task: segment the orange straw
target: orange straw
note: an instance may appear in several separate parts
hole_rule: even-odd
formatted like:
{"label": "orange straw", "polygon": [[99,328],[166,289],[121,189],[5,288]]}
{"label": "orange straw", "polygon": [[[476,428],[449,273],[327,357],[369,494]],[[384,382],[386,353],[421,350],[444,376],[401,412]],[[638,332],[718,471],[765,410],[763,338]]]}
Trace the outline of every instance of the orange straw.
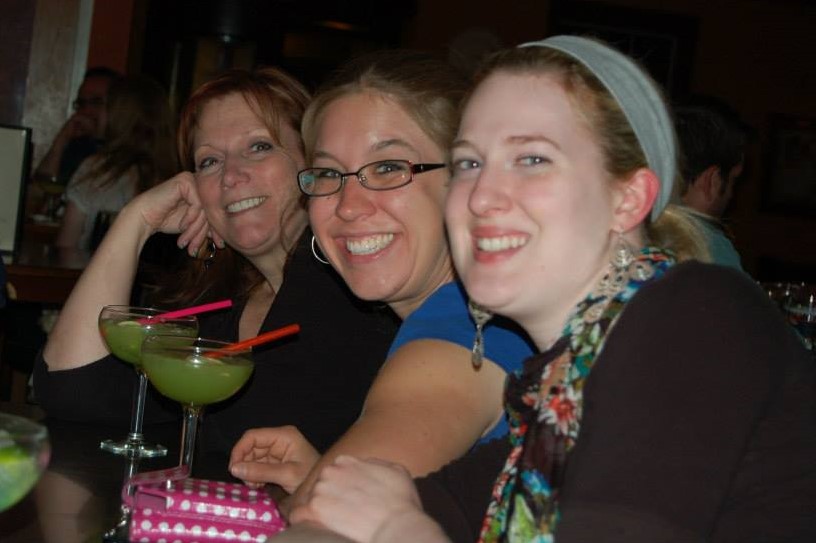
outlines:
{"label": "orange straw", "polygon": [[299,332],[300,328],[299,324],[292,324],[262,334],[258,336],[231,344],[207,355],[208,357],[216,358],[234,352],[243,350],[279,339]]}
{"label": "orange straw", "polygon": [[158,320],[166,320],[175,319],[195,315],[220,309],[227,308],[232,306],[232,301],[228,299],[224,300],[187,308],[168,312],[145,318],[140,319],[138,322],[143,325]]}

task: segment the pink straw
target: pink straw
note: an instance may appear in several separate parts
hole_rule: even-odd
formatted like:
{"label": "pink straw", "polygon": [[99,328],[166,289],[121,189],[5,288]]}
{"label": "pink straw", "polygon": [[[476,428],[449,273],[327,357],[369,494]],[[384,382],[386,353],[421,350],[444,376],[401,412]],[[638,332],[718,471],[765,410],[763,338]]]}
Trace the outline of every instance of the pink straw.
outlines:
{"label": "pink straw", "polygon": [[220,309],[231,307],[233,303],[230,299],[220,301],[163,313],[152,317],[140,319],[139,324],[146,324],[155,320],[167,320],[180,318],[195,315],[202,313],[214,311]]}

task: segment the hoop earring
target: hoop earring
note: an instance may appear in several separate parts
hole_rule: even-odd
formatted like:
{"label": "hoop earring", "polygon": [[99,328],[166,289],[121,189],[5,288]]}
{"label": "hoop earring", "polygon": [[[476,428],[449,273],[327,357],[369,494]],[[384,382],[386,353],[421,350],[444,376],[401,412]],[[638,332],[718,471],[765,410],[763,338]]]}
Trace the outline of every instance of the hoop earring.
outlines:
{"label": "hoop earring", "polygon": [[317,261],[323,264],[327,265],[331,264],[325,258],[321,257],[319,252],[317,250],[320,246],[316,247],[316,237],[312,234],[311,243],[311,250],[314,257]]}
{"label": "hoop earring", "polygon": [[468,311],[476,326],[476,333],[471,352],[471,359],[472,365],[475,370],[479,370],[482,365],[484,354],[484,344],[483,329],[485,324],[493,317],[493,313],[469,299],[468,304]]}

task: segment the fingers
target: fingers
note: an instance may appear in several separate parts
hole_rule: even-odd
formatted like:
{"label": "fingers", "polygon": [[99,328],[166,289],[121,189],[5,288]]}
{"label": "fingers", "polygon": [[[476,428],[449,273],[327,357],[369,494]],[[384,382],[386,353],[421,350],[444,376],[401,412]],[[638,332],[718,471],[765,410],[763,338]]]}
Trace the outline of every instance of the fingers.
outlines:
{"label": "fingers", "polygon": [[308,460],[315,457],[320,457],[318,453],[296,427],[291,426],[250,429],[245,432],[235,445],[231,454],[231,461],[255,460],[264,457],[278,461],[297,460]]}
{"label": "fingers", "polygon": [[270,483],[277,484],[290,494],[296,490],[310,470],[300,463],[294,462],[277,463],[259,462],[238,462],[230,465],[230,473],[235,477],[251,485]]}
{"label": "fingers", "polygon": [[190,256],[196,257],[199,248],[203,246],[207,238],[209,227],[205,214],[201,208],[196,208],[191,206],[187,206],[180,221],[179,228],[180,234],[176,243],[182,248],[186,247]]}

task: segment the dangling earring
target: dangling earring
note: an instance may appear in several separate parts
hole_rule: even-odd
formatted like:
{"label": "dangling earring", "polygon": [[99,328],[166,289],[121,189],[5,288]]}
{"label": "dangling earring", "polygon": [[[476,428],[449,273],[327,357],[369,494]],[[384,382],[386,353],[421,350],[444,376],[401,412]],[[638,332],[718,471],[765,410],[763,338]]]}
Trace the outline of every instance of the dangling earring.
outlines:
{"label": "dangling earring", "polygon": [[624,238],[622,233],[618,231],[618,237],[611,264],[619,274],[625,272],[634,261],[635,257],[631,248]]}
{"label": "dangling earring", "polygon": [[493,313],[469,299],[468,306],[468,311],[476,326],[476,333],[472,349],[471,361],[474,369],[478,370],[481,368],[484,354],[484,345],[483,328],[486,323],[493,317]]}
{"label": "dangling earring", "polygon": [[326,259],[321,257],[317,250],[316,243],[316,238],[313,234],[311,241],[311,250],[313,255],[316,260],[323,264],[328,265],[330,264]]}
{"label": "dangling earring", "polygon": [[203,258],[205,270],[209,270],[215,258],[217,250],[217,247],[214,241],[210,238],[207,243],[208,254]]}
{"label": "dangling earring", "polygon": [[605,296],[612,297],[621,292],[629,280],[629,267],[635,260],[635,256],[629,245],[624,238],[622,232],[617,232],[617,238],[610,263],[610,270],[601,280],[598,286],[600,294]]}

